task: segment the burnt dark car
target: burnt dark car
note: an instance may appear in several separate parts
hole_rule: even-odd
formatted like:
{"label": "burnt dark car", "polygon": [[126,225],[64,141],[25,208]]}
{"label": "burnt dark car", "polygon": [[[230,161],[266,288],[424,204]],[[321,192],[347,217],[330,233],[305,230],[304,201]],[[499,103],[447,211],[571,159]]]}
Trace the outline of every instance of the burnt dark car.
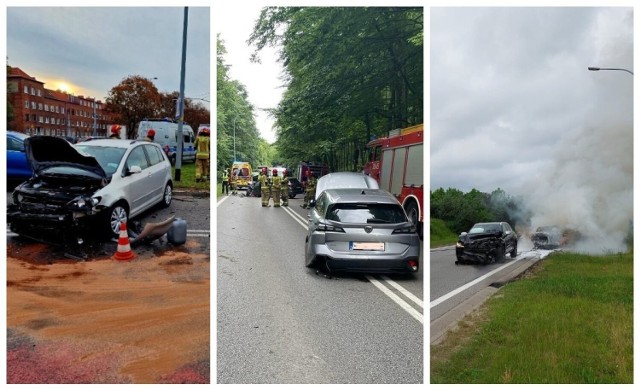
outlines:
{"label": "burnt dark car", "polygon": [[489,264],[503,259],[508,252],[513,259],[517,256],[517,243],[518,239],[515,232],[507,222],[487,222],[485,223],[478,223],[473,226],[469,232],[463,232],[459,237],[456,247],[456,264],[467,262]]}
{"label": "burnt dark car", "polygon": [[531,240],[533,244],[534,248],[545,249],[555,249],[560,247],[563,243],[564,239],[562,230],[556,226],[542,226],[537,228],[535,232],[531,236]]}

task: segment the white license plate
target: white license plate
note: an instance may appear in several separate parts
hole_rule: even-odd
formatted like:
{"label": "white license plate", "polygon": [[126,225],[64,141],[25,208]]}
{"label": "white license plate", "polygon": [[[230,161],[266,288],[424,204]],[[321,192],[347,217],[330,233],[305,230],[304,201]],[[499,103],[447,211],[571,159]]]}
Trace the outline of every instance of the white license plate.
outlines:
{"label": "white license plate", "polygon": [[350,246],[352,250],[359,250],[380,251],[384,251],[384,243],[378,242],[374,243],[370,242],[350,242],[351,246]]}

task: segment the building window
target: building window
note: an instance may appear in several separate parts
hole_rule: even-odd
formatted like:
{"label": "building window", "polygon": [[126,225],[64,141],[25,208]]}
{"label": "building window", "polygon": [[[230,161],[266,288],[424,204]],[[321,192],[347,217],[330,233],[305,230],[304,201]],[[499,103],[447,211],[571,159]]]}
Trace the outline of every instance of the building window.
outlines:
{"label": "building window", "polygon": [[23,90],[25,94],[28,94],[29,92],[29,87],[26,85],[25,84]]}
{"label": "building window", "polygon": [[42,103],[38,103],[38,108],[39,110],[43,110],[43,104]]}
{"label": "building window", "polygon": [[30,91],[31,89],[31,95],[35,95],[35,88],[31,87]]}
{"label": "building window", "polygon": [[48,112],[49,110],[49,106],[48,104],[44,104],[44,110]]}
{"label": "building window", "polygon": [[42,93],[40,89],[37,90],[37,94],[40,98],[42,95]]}
{"label": "building window", "polygon": [[25,114],[25,122],[29,122],[29,114]]}
{"label": "building window", "polygon": [[24,107],[28,109],[29,107],[29,101],[25,100],[24,103]]}

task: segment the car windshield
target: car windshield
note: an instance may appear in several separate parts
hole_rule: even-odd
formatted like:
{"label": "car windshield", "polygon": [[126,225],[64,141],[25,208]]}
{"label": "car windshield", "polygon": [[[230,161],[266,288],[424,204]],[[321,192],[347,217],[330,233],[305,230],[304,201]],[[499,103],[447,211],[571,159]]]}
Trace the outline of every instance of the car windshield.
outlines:
{"label": "car windshield", "polygon": [[493,224],[477,224],[473,226],[469,232],[471,234],[479,233],[492,232],[500,231],[500,225],[497,223]]}
{"label": "car windshield", "polygon": [[111,147],[88,145],[75,145],[76,148],[83,153],[93,156],[98,162],[107,175],[110,176],[116,171],[126,150],[125,148]]}
{"label": "car windshield", "polygon": [[388,204],[369,204],[339,203],[329,206],[326,216],[326,219],[338,222],[366,224],[367,223],[380,223],[395,224],[408,221],[400,205]]}
{"label": "car windshield", "polygon": [[292,185],[296,185],[296,186],[300,184],[300,182],[295,178],[289,178],[289,180]]}

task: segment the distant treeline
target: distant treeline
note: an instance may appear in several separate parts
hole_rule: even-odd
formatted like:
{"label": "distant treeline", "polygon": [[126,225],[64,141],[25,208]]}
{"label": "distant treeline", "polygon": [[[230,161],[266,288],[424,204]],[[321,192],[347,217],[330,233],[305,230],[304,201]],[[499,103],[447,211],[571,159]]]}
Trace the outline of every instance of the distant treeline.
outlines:
{"label": "distant treeline", "polygon": [[439,188],[430,193],[430,209],[431,217],[443,220],[450,229],[456,233],[467,231],[477,222],[505,221],[515,228],[530,221],[531,214],[524,209],[522,199],[508,195],[501,189],[497,189],[490,193],[484,193],[474,189],[466,193],[456,189],[450,188],[446,190]]}

